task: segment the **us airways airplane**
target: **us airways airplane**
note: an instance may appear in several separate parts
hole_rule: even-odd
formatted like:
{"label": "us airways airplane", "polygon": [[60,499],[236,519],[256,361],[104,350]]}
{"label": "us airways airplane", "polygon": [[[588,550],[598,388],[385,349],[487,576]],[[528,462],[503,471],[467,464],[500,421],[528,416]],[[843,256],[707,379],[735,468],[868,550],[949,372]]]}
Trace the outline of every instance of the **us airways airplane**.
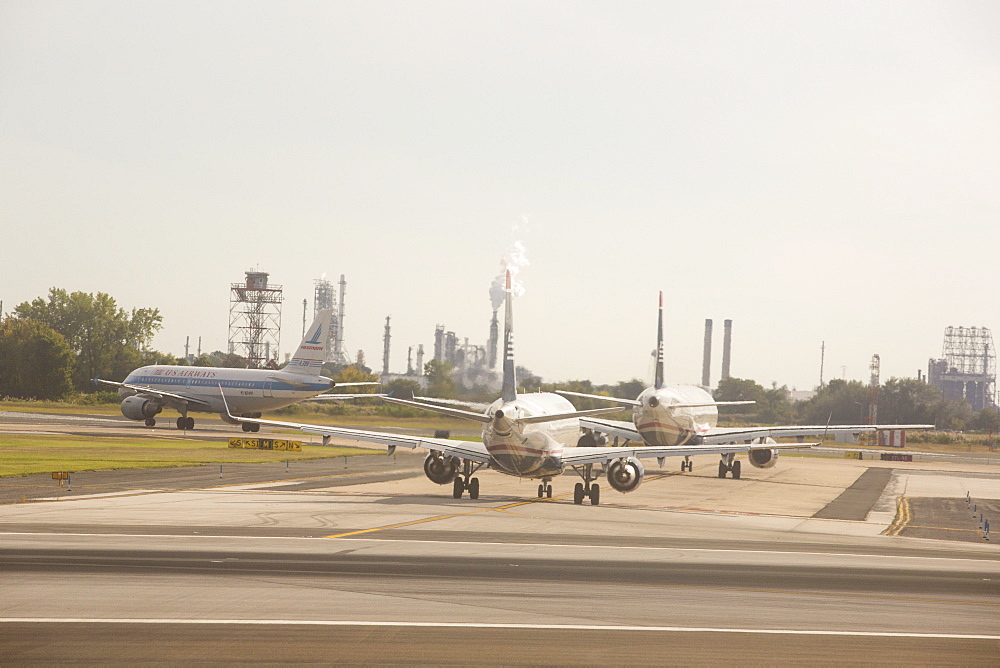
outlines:
{"label": "us airways airplane", "polygon": [[[479,498],[480,484],[474,473],[484,468],[513,476],[539,480],[538,497],[552,497],[552,478],[571,470],[581,477],[574,490],[574,503],[580,504],[588,497],[592,505],[598,505],[600,497],[599,477],[604,474],[612,488],[623,493],[635,490],[643,480],[644,469],[640,459],[647,457],[685,456],[708,453],[719,454],[746,450],[742,447],[697,445],[678,447],[578,447],[580,417],[617,410],[613,408],[578,411],[563,397],[553,393],[516,394],[510,278],[508,271],[506,286],[502,396],[481,413],[385,396],[383,400],[482,423],[482,442],[428,438],[280,421],[229,417],[249,423],[295,428],[304,432],[321,435],[326,445],[333,436],[389,446],[390,454],[396,447],[425,448],[430,451],[424,461],[425,475],[439,485],[452,485],[454,499],[461,498],[467,490],[471,499]],[[776,447],[805,447],[802,443]]]}
{"label": "us airways airplane", "polygon": [[[610,436],[651,446],[668,447],[716,444],[743,444],[739,449],[722,453],[717,476],[723,479],[729,472],[735,480],[741,477],[741,466],[735,455],[746,451],[750,465],[756,468],[772,468],[777,460],[779,447],[773,437],[813,437],[828,434],[854,434],[884,430],[932,429],[934,425],[890,425],[784,426],[737,428],[718,428],[718,406],[750,404],[754,401],[715,401],[711,395],[699,386],[664,384],[663,291],[659,295],[659,308],[654,386],[645,389],[635,400],[623,399],[558,390],[560,394],[606,400],[633,407],[633,423],[587,417],[580,420],[583,444],[597,442],[594,434]],[[680,470],[691,471],[693,464],[686,455]]]}
{"label": "us airways airplane", "polygon": [[[318,312],[315,320],[287,365],[280,370],[219,368],[166,365],[145,366],[132,371],[123,383],[96,378],[93,382],[116,387],[122,400],[121,413],[131,420],[144,420],[146,426],[153,427],[156,422],[155,417],[167,406],[181,413],[176,422],[177,429],[194,429],[194,418],[187,416],[189,412],[215,413],[234,424],[240,423],[230,418],[229,409],[241,416],[260,417],[263,411],[276,409],[309,399],[342,399],[374,395],[323,394],[335,386],[374,385],[379,383],[337,383],[319,374],[326,354],[327,338],[323,332],[330,324],[332,311],[327,309]],[[243,431],[258,431],[260,426],[243,422]],[[220,399],[219,386],[224,388],[228,398],[228,406]]]}

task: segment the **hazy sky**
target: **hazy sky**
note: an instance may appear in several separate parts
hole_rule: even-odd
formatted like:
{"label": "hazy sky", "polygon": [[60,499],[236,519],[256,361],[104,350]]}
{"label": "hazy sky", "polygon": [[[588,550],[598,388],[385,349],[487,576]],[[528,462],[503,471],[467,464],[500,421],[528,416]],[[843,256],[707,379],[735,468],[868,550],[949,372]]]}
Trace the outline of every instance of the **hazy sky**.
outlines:
{"label": "hazy sky", "polygon": [[392,314],[392,371],[405,372],[407,346],[423,342],[430,359],[436,323],[483,344],[491,315],[489,286],[510,243],[523,242],[530,263],[519,274],[526,290],[515,306],[517,362],[549,380],[650,378],[658,290],[666,291],[667,380],[699,382],[704,318],[716,319],[712,385],[719,377],[723,318],[734,319],[733,375],[808,389],[818,382],[821,341],[826,340],[826,377],[866,378],[872,352],[881,354],[883,378],[912,375],[940,352],[947,325],[998,327],[996,289],[1000,266],[1000,5],[995,2],[245,2],[65,2],[0,0],[0,221],[3,243],[0,295],[5,312],[56,287],[112,294],[123,307],[159,307],[165,320],[154,347],[180,355],[187,334],[210,350],[226,348],[230,284],[257,266],[285,289],[282,352],[291,351],[301,335],[302,298],[312,299],[313,278],[347,276],[345,342],[380,370],[384,317]]}

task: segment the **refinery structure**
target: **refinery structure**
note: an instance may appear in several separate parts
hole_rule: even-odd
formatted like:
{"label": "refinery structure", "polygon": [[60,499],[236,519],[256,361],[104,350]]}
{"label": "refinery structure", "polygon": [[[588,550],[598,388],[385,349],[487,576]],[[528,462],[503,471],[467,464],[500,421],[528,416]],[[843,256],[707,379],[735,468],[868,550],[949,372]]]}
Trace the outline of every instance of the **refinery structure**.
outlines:
{"label": "refinery structure", "polygon": [[315,318],[317,311],[324,309],[330,309],[333,314],[331,325],[326,331],[328,356],[327,363],[338,365],[348,365],[352,363],[345,351],[344,336],[344,324],[346,281],[345,276],[341,274],[339,284],[339,300],[332,283],[324,277],[314,281],[313,317]]}
{"label": "refinery structure", "polygon": [[974,411],[996,407],[996,352],[990,329],[983,327],[946,327],[944,337],[942,358],[929,360],[927,380],[929,384],[941,390],[946,398],[956,400],[965,399]]}

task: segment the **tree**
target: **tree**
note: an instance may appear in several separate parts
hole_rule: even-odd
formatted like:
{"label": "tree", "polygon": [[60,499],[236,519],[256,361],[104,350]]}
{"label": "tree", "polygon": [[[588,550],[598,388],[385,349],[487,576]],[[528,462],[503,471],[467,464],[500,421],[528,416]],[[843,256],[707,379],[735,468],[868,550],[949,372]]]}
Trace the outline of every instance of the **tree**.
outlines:
{"label": "tree", "polygon": [[8,319],[0,324],[0,395],[28,399],[59,399],[72,391],[72,372],[74,368],[74,355],[64,337],[50,327],[38,321],[23,319]]}
{"label": "tree", "polygon": [[457,398],[457,385],[452,375],[454,369],[452,364],[445,360],[440,361],[436,360],[431,360],[425,364],[425,374],[428,379],[427,395],[432,397],[447,398]]}
{"label": "tree", "polygon": [[869,389],[859,381],[846,381],[842,379],[833,379],[819,390],[815,396],[797,405],[799,420],[804,423],[821,425],[827,423],[835,425],[864,424],[868,415],[869,397]]}
{"label": "tree", "polygon": [[[337,383],[374,382],[378,382],[378,377],[354,365],[350,365],[342,369],[333,379]],[[374,393],[378,390],[375,385],[365,386],[351,388],[350,393]]]}
{"label": "tree", "polygon": [[163,325],[158,309],[132,309],[130,313],[118,307],[114,299],[106,293],[91,294],[80,292],[69,293],[64,289],[51,288],[47,300],[40,298],[17,305],[13,314],[16,318],[38,320],[61,334],[77,356],[74,380],[78,389],[90,389],[90,379],[99,376],[121,378],[144,361],[142,352],[149,344],[152,337]]}

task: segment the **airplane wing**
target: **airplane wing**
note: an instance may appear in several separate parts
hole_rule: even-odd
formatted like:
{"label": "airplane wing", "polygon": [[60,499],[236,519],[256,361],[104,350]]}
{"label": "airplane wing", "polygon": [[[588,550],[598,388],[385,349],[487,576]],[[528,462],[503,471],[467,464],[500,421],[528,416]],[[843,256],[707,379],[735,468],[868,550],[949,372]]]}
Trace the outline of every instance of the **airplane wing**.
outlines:
{"label": "airplane wing", "polygon": [[156,390],[145,386],[111,381],[98,378],[93,378],[94,382],[112,386],[120,388],[124,388],[145,396],[152,396],[166,401],[170,403],[179,403],[185,405],[196,405],[204,407],[210,407],[210,403],[198,398],[186,395]]}
{"label": "airplane wing", "polygon": [[919,430],[933,429],[935,425],[921,424],[901,425],[893,424],[891,425],[859,425],[799,426],[795,425],[764,427],[732,428],[713,428],[700,439],[703,444],[715,444],[730,443],[770,437],[774,438],[787,437],[811,437],[841,434],[857,434],[863,432],[871,432],[891,430]]}
{"label": "airplane wing", "polygon": [[[718,406],[750,405],[755,403],[755,401],[749,400],[740,400],[738,401],[716,401],[706,402],[670,404],[669,408],[693,408]],[[587,394],[561,390],[556,390],[557,394],[583,397],[593,399],[610,401],[626,405],[636,406],[640,405],[638,401],[607,396]]]}
{"label": "airplane wing", "polygon": [[[599,463],[606,464],[614,460],[624,457],[647,458],[658,458],[684,456],[684,457],[709,454],[719,454],[741,453],[754,448],[747,444],[716,445],[654,446],[643,445],[618,447],[613,446],[568,448],[563,452],[562,461],[565,465],[570,466]],[[787,443],[785,444],[765,444],[764,449],[797,449],[811,447],[820,443]]]}
{"label": "airplane wing", "polygon": [[601,419],[590,417],[581,417],[580,422],[581,428],[587,428],[601,433],[631,441],[642,443],[643,439],[631,422]]}
{"label": "airplane wing", "polygon": [[295,429],[303,432],[323,436],[325,446],[329,437],[337,437],[362,442],[379,444],[389,447],[390,451],[396,447],[415,448],[420,447],[441,452],[446,455],[459,457],[482,463],[488,463],[490,458],[484,444],[478,442],[422,437],[320,425],[253,418],[236,417],[232,415],[223,394],[223,400],[228,416],[235,421]]}
{"label": "airplane wing", "polygon": [[345,400],[346,399],[351,399],[371,397],[382,397],[386,395],[382,394],[360,393],[358,394],[321,394],[302,400],[303,401]]}

